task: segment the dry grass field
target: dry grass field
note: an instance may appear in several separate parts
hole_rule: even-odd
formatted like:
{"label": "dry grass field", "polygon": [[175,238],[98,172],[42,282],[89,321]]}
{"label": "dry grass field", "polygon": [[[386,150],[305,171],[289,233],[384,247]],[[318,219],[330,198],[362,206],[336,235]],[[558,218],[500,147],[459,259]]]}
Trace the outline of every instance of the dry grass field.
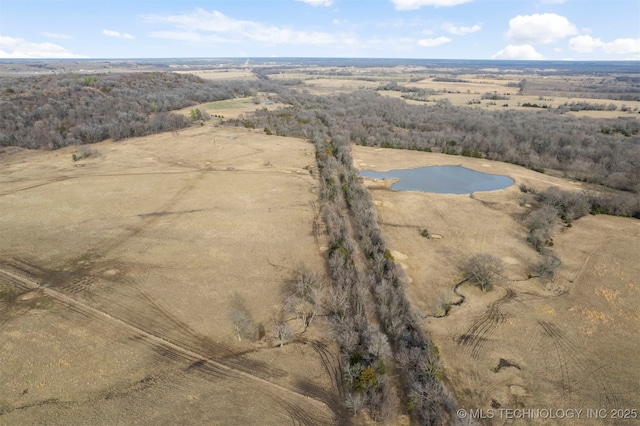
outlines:
{"label": "dry grass field", "polygon": [[[317,182],[308,170],[314,167],[313,145],[299,139],[271,137],[247,129],[217,128],[208,123],[178,132],[90,146],[99,154],[73,162],[71,147],[51,152],[5,151],[0,158],[0,349],[0,424],[331,424],[341,416],[335,366],[337,348],[318,337],[326,334],[320,318],[296,341],[279,348],[272,337],[273,320],[283,307],[282,286],[302,267],[325,275],[320,249],[325,244],[317,229]],[[267,336],[257,343],[237,340],[229,315],[234,296],[243,299],[255,323],[263,326]]]}
{"label": "dry grass field", "polygon": [[[529,77],[527,81],[531,80],[530,76],[524,76],[502,75],[498,78],[489,76],[484,78],[471,75],[462,75],[457,77],[462,82],[445,82],[432,78],[428,78],[419,82],[406,84],[407,86],[433,90],[440,92],[428,98],[433,101],[447,99],[454,105],[499,110],[509,108],[536,112],[540,108],[522,107],[525,103],[541,105],[546,105],[550,108],[555,109],[562,105],[582,102],[592,104],[616,105],[617,109],[613,111],[588,110],[568,113],[578,116],[585,116],[601,118],[632,117],[639,118],[638,109],[640,105],[639,101],[628,101],[604,99],[596,99],[588,97],[586,93],[561,91],[562,83],[570,87],[570,83],[563,78],[550,78],[557,81],[554,87],[559,88],[557,92],[545,90],[543,83],[546,79],[540,79],[527,85],[533,87],[527,91],[537,93],[520,95],[518,87],[511,87],[507,84],[516,84],[525,77]],[[482,95],[490,93],[503,96],[508,99],[482,99]],[[381,92],[386,95],[400,96],[400,92]],[[631,108],[630,112],[622,111],[623,107]],[[573,78],[572,81],[585,81],[585,79]]]}
{"label": "dry grass field", "polygon": [[204,79],[209,80],[256,80],[257,78],[251,71],[250,69],[233,69],[222,68],[218,69],[193,70],[185,71],[176,71],[179,73],[188,74],[192,74]]}
{"label": "dry grass field", "polygon": [[[392,67],[388,68],[363,68],[349,69],[351,76],[340,75],[334,68],[297,69],[270,76],[273,80],[284,79],[298,79],[303,81],[305,89],[316,95],[326,95],[334,93],[343,93],[361,89],[374,89],[390,81],[394,81],[403,86],[431,90],[437,92],[427,98],[432,102],[447,100],[453,105],[496,110],[513,109],[535,112],[540,108],[522,107],[525,103],[543,105],[553,109],[562,105],[582,102],[592,104],[616,105],[617,109],[613,111],[601,110],[587,110],[567,113],[574,115],[601,118],[631,117],[640,118],[638,111],[640,107],[639,101],[629,101],[610,99],[604,93],[601,98],[593,97],[585,87],[595,84],[593,77],[583,76],[541,76],[506,70],[492,69],[478,70],[478,74],[461,74],[455,69],[450,70],[455,81],[443,81],[443,69],[438,69],[439,77],[424,74],[430,70],[423,67]],[[403,93],[396,91],[380,91],[380,95],[400,98]],[[517,84],[525,78],[527,82],[525,94],[520,94]],[[509,99],[482,99],[482,95],[490,94],[505,96]],[[425,104],[421,101],[406,100],[412,104]],[[409,81],[413,77],[420,81]],[[626,107],[630,111],[622,111]]]}
{"label": "dry grass field", "polygon": [[[261,109],[265,108],[271,110],[285,106],[277,103],[257,104],[254,102],[254,98],[246,97],[242,98],[238,98],[213,102],[192,107],[185,108],[176,112],[189,117],[191,111],[195,108],[199,108],[203,113],[205,112],[211,116],[219,115],[224,117],[224,119],[235,119],[244,114],[250,113],[259,108]],[[263,96],[258,96],[257,100],[261,102],[267,102],[267,97],[263,93]]]}
{"label": "dry grass field", "polygon": [[380,85],[378,82],[365,81],[353,79],[346,79],[337,77],[339,78],[322,78],[306,80],[304,86],[310,93],[317,95],[326,95],[336,93],[348,93],[362,88],[373,89]]}
{"label": "dry grass field", "polygon": [[[640,222],[634,219],[603,216],[590,216],[577,220],[571,228],[556,229],[553,248],[563,264],[554,281],[548,284],[529,276],[539,256],[526,242],[526,230],[519,220],[530,209],[521,202],[522,194],[518,188],[521,183],[540,191],[552,186],[580,190],[583,185],[531,171],[517,166],[483,160],[410,151],[354,146],[353,155],[357,168],[377,171],[433,165],[461,165],[475,170],[511,176],[516,184],[504,190],[462,195],[433,194],[409,191],[399,192],[387,189],[390,182],[366,179],[378,209],[379,223],[397,262],[404,267],[410,282],[407,289],[410,301],[424,317],[424,328],[438,346],[445,366],[446,382],[456,396],[461,407],[469,409],[495,409],[495,424],[509,424],[506,418],[499,420],[499,408],[600,409],[637,408],[640,378],[640,360],[637,356],[640,324]],[[486,252],[500,257],[506,265],[503,282],[492,291],[484,293],[470,284],[460,286],[456,295],[453,287],[464,278],[458,268],[472,255]],[[584,419],[580,424],[632,424],[614,420]],[[465,301],[444,316],[443,305],[458,302],[462,294]],[[427,228],[432,238],[421,237],[420,230]]]}

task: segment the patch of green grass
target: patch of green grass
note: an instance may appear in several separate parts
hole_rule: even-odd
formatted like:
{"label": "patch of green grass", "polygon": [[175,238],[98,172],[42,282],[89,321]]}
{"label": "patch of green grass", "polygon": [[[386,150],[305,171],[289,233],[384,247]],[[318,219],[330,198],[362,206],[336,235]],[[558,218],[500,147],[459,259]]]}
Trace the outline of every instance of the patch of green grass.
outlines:
{"label": "patch of green grass", "polygon": [[5,301],[9,302],[15,299],[16,295],[14,290],[10,289],[2,289],[4,290],[0,290],[0,301]]}
{"label": "patch of green grass", "polygon": [[215,102],[204,105],[204,108],[208,110],[212,110],[233,109],[246,107],[248,105],[255,105],[252,100],[254,98],[248,97],[243,98],[239,98],[220,101]]}
{"label": "patch of green grass", "polygon": [[28,305],[30,309],[38,309],[42,310],[49,309],[53,304],[53,299],[49,297],[45,296],[46,297],[37,298],[30,301],[29,301]]}

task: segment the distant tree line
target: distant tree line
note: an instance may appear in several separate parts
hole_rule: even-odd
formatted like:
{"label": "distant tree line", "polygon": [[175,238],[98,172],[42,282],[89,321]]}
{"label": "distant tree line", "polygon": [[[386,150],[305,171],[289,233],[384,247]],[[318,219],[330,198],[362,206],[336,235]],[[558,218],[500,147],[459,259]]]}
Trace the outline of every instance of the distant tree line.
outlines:
{"label": "distant tree line", "polygon": [[54,149],[73,144],[92,143],[111,138],[115,140],[180,129],[190,125],[190,120],[182,115],[173,114],[169,111],[207,102],[252,95],[266,83],[239,81],[211,82],[192,75],[153,72],[149,73],[115,74],[93,74],[85,76],[75,74],[0,78],[0,146],[11,145],[34,149]]}
{"label": "distant tree line", "polygon": [[274,134],[305,137],[327,125],[340,131],[350,142],[367,146],[389,147],[448,153],[454,155],[469,155],[521,165],[537,171],[556,170],[566,177],[640,194],[640,121],[635,118],[597,119],[561,115],[551,111],[487,110],[453,106],[445,100],[423,105],[411,105],[399,99],[385,97],[372,90],[362,90],[347,94],[322,97],[290,90],[281,92],[281,101],[293,106],[272,111],[258,110],[248,119],[255,128],[263,128]]}
{"label": "distant tree line", "polygon": [[573,102],[569,103],[565,102],[564,104],[559,106],[557,109],[562,112],[570,111],[574,112],[577,111],[613,111],[617,110],[617,106],[613,103],[607,104],[596,104],[582,101],[580,102]]}

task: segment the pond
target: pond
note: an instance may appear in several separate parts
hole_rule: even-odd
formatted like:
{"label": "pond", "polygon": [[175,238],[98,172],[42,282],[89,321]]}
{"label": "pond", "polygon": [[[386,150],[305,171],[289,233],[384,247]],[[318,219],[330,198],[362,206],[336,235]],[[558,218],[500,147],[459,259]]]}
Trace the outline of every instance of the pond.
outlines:
{"label": "pond", "polygon": [[387,172],[361,171],[360,176],[379,179],[400,179],[392,185],[390,189],[402,191],[417,191],[446,194],[469,194],[474,192],[500,190],[515,184],[513,180],[506,176],[490,174],[469,169],[459,166],[429,166],[411,169],[391,170]]}

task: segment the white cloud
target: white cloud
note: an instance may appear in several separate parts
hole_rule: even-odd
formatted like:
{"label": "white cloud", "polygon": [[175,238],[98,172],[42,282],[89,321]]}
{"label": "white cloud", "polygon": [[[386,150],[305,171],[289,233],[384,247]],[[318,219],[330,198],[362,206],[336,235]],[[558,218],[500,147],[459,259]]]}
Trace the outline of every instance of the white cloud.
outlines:
{"label": "white cloud", "polygon": [[476,32],[481,30],[481,26],[477,24],[470,27],[464,26],[456,26],[450,23],[446,23],[441,27],[448,32],[455,35],[465,35]]}
{"label": "white cloud", "polygon": [[0,58],[82,58],[83,56],[73,54],[63,47],[50,43],[36,43],[30,42],[21,38],[16,38],[4,36],[0,36]]}
{"label": "white cloud", "polygon": [[110,37],[125,39],[134,39],[136,38],[131,35],[126,33],[121,33],[117,31],[115,31],[104,29],[102,32],[103,35]]}
{"label": "white cloud", "polygon": [[569,40],[569,47],[573,50],[582,53],[590,53],[596,51],[600,51],[612,54],[640,54],[640,38],[635,39],[627,38],[620,38],[610,42],[604,42],[599,38],[594,38],[589,35],[581,35],[573,38]]}
{"label": "white cloud", "polygon": [[451,42],[451,39],[447,37],[441,36],[440,37],[427,39],[422,39],[418,41],[418,45],[425,47],[435,47],[446,43]]}
{"label": "white cloud", "polygon": [[546,4],[564,4],[566,0],[541,0],[541,3]]}
{"label": "white cloud", "polygon": [[415,10],[420,8],[424,6],[443,7],[455,6],[473,1],[474,0],[390,0],[395,6],[396,10]]}
{"label": "white cloud", "polygon": [[309,4],[315,7],[320,6],[330,6],[333,4],[333,0],[296,0],[294,1],[303,2]]}
{"label": "white cloud", "polygon": [[68,35],[55,33],[49,32],[42,32],[41,34],[46,37],[56,39],[61,39],[65,40],[72,39],[73,37]]}
{"label": "white cloud", "polygon": [[336,36],[325,32],[301,31],[283,27],[263,24],[259,22],[233,19],[217,11],[209,12],[198,8],[195,12],[188,14],[169,16],[148,15],[143,18],[148,22],[155,23],[167,23],[177,25],[183,31],[166,31],[151,33],[155,37],[184,40],[189,37],[195,41],[195,34],[200,34],[197,32],[214,33],[219,35],[218,41],[235,42],[248,41],[272,44],[326,45],[337,42]]}
{"label": "white cloud", "polygon": [[511,41],[520,45],[529,44],[547,44],[552,43],[567,36],[578,34],[576,27],[565,17],[550,13],[545,14],[519,15],[513,18],[509,22],[509,29],[507,36]]}
{"label": "white cloud", "polygon": [[158,31],[150,33],[150,37],[193,43],[229,43],[229,40],[215,35],[207,35],[196,32],[186,31]]}
{"label": "white cloud", "polygon": [[492,56],[492,59],[517,60],[540,60],[544,59],[542,55],[536,51],[534,47],[530,45],[509,45]]}
{"label": "white cloud", "polygon": [[588,35],[584,35],[580,36],[574,37],[569,40],[569,45],[570,49],[583,53],[589,53],[602,47],[604,44],[599,38],[595,39]]}

